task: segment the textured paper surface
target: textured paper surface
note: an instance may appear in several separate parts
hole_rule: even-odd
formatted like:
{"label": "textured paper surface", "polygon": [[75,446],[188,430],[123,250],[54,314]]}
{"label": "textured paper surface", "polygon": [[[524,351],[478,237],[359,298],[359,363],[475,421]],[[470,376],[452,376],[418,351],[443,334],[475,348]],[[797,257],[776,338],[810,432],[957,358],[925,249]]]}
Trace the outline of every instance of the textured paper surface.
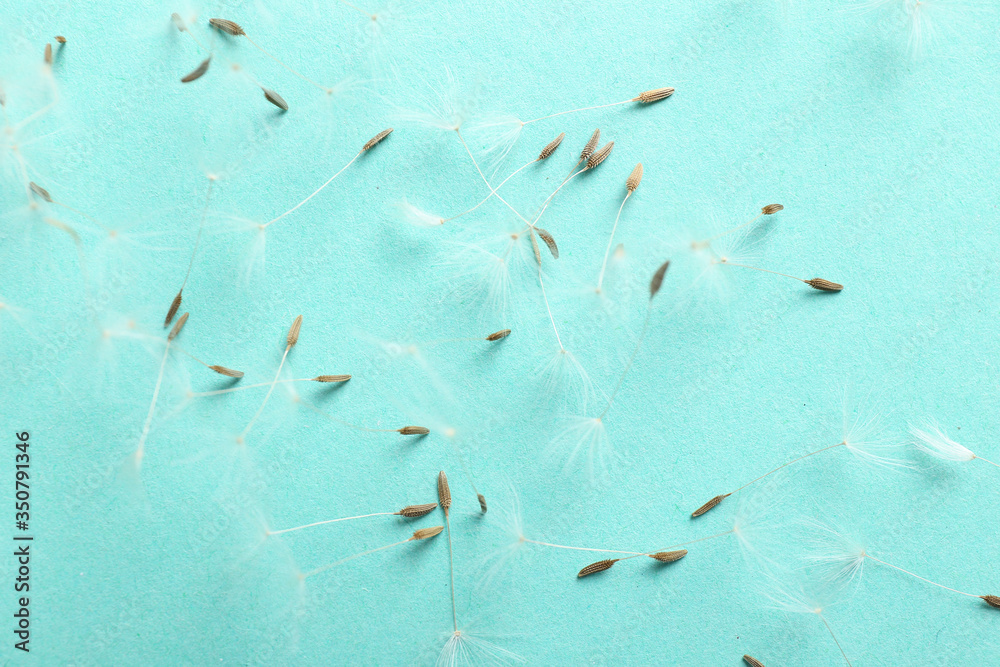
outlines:
{"label": "textured paper surface", "polygon": [[[0,414],[10,450],[16,430],[32,434],[33,510],[32,652],[14,652],[9,631],[0,651],[13,664],[432,664],[452,627],[446,536],[354,560],[297,586],[294,575],[443,522],[441,512],[409,523],[382,516],[260,540],[262,521],[274,529],[435,501],[435,475],[444,468],[452,479],[456,600],[461,626],[537,664],[737,665],[745,652],[770,665],[837,665],[842,659],[818,617],[768,609],[758,567],[744,559],[731,536],[693,545],[686,559],[662,568],[638,558],[583,581],[574,573],[600,556],[526,545],[492,585],[482,586],[483,560],[507,542],[494,522],[517,488],[528,538],[569,545],[643,551],[728,530],[736,498],[695,522],[687,515],[699,504],[805,452],[840,441],[843,391],[883,413],[889,436],[905,440],[906,422],[932,416],[955,438],[986,458],[996,457],[996,389],[996,14],[990,8],[935,1],[935,39],[918,60],[908,57],[906,27],[894,11],[853,12],[842,3],[419,3],[399,2],[376,21],[339,3],[242,3],[221,8],[157,3],[1,3],[0,73],[12,125],[52,100],[41,65],[43,44],[65,34],[52,72],[60,95],[55,108],[16,136],[31,176],[59,200],[119,230],[128,246],[93,231],[87,219],[57,206],[31,210],[8,143],[3,144],[0,300],[23,311],[0,310]],[[564,188],[540,222],[559,242],[560,260],[545,259],[548,296],[560,334],[601,392],[610,392],[643,324],[647,279],[665,258],[676,260],[652,313],[648,336],[605,421],[617,459],[597,486],[543,455],[572,405],[542,393],[537,372],[558,348],[526,251],[507,315],[483,314],[449,264],[455,241],[478,242],[516,230],[515,216],[495,199],[445,227],[414,228],[399,220],[393,205],[402,199],[446,217],[475,205],[487,192],[454,133],[403,123],[393,114],[447,94],[448,69],[472,121],[495,113],[530,118],[629,98],[650,87],[675,86],[674,97],[642,109],[630,104],[527,124],[494,183],[527,161],[561,131],[567,141],[548,162],[527,168],[500,191],[520,211],[532,212],[565,176],[595,126],[616,146],[607,163]],[[996,469],[976,461],[901,474],[865,467],[840,448],[797,465],[781,486],[779,514],[826,519],[864,537],[872,554],[946,585],[980,594],[1000,594],[996,565]],[[825,614],[854,665],[982,664],[996,654],[996,611],[870,562],[860,586]],[[244,385],[272,379],[293,317],[304,315],[301,339],[288,358],[286,378],[351,372],[345,387],[297,385],[300,396],[340,419],[381,429],[422,423],[436,432],[421,439],[347,429],[315,415],[280,385],[241,449],[234,441],[263,399],[262,389],[185,402],[185,394],[229,385],[184,355],[171,355],[142,465],[143,496],[119,477],[119,463],[136,447],[162,355],[162,341],[102,336],[87,314],[80,264],[69,236],[41,222],[45,214],[79,227],[102,326],[163,338],[162,318],[185,272],[210,172],[222,172],[182,308],[192,314],[177,343],[203,360],[245,370]],[[786,209],[756,226],[753,260],[766,269],[844,283],[842,294],[820,294],[793,280],[728,266],[722,295],[698,282],[683,241],[743,223],[772,201]],[[205,55],[169,22],[173,11],[198,22],[195,34],[207,45],[211,15],[239,21],[258,44],[325,86],[353,77],[358,85],[328,98],[241,40],[213,37],[218,56],[202,80],[178,83]],[[303,199],[388,125],[397,130],[300,210],[268,228],[265,271],[243,275],[254,233],[233,230],[228,215],[264,223]],[[610,313],[590,295],[629,171],[639,161],[646,177],[623,211],[616,236],[627,256],[609,270]],[[455,341],[394,357],[381,345],[480,336],[508,326],[515,332],[500,344]],[[491,509],[483,518],[448,437],[449,427]],[[226,58],[284,96],[291,110],[282,115]],[[466,134],[478,157],[484,143],[471,128]],[[10,557],[0,559],[4,581],[13,576]]]}

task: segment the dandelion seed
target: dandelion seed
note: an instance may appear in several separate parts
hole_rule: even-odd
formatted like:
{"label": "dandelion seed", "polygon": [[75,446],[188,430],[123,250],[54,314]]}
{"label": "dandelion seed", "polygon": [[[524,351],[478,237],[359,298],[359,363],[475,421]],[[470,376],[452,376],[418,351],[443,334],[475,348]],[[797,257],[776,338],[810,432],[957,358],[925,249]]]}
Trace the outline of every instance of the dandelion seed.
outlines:
{"label": "dandelion seed", "polygon": [[784,209],[783,205],[779,204],[770,204],[763,207],[761,211],[763,215],[772,215]]}
{"label": "dandelion seed", "polygon": [[302,315],[298,315],[294,321],[288,332],[286,340],[289,348],[293,346],[297,343],[300,334],[302,323]]}
{"label": "dandelion seed", "polygon": [[808,593],[800,586],[791,586],[781,581],[775,575],[764,573],[773,588],[765,593],[777,608],[787,612],[803,614],[815,614],[822,622],[841,653],[846,663],[850,667],[851,663],[838,639],[823,613],[828,604],[819,602],[820,598],[830,594],[826,592]]}
{"label": "dandelion seed", "polygon": [[552,155],[562,142],[565,137],[565,132],[559,134],[556,138],[544,147],[540,153],[536,161],[540,161],[546,159]]}
{"label": "dandelion seed", "polygon": [[55,40],[60,44],[67,44],[67,40],[64,36],[58,35],[56,37],[55,35]]}
{"label": "dandelion seed", "polygon": [[427,539],[438,535],[444,531],[444,526],[434,526],[436,527],[424,528],[416,530],[410,540],[418,540]]}
{"label": "dandelion seed", "polygon": [[985,601],[989,606],[1000,609],[1000,596],[991,595],[978,596]]}
{"label": "dandelion seed", "polygon": [[681,549],[683,550],[668,551],[664,551],[648,554],[649,557],[661,562],[668,563],[676,562],[688,554],[687,550]]}
{"label": "dandelion seed", "polygon": [[311,379],[314,381],[322,383],[338,383],[345,382],[351,379],[353,377],[348,374],[343,374],[339,375],[321,375]]}
{"label": "dandelion seed", "polygon": [[266,100],[279,108],[283,111],[288,111],[289,108],[287,102],[276,92],[265,87],[261,87]]}
{"label": "dandelion seed", "polygon": [[720,495],[714,497],[693,512],[691,516],[695,518],[700,516],[706,513],[721,503],[724,499],[728,497],[731,493]]}
{"label": "dandelion seed", "polygon": [[29,184],[31,191],[40,197],[45,201],[50,203],[54,203],[53,199],[48,191],[40,186],[32,180]]}
{"label": "dandelion seed", "polygon": [[407,506],[395,514],[408,518],[416,518],[424,516],[437,508],[438,504],[436,503],[426,503],[428,504],[413,505]]}
{"label": "dandelion seed", "polygon": [[190,314],[186,312],[180,317],[173,327],[168,335],[167,340],[170,341],[174,340],[181,331],[186,323]]}
{"label": "dandelion seed", "polygon": [[614,141],[611,141],[599,150],[595,152],[587,159],[586,170],[592,170],[602,163],[610,154],[614,146]]}
{"label": "dandelion seed", "polygon": [[232,36],[245,36],[246,34],[243,28],[238,24],[232,21],[224,19],[213,18],[208,21],[210,25]]}
{"label": "dandelion seed", "polygon": [[619,559],[608,559],[604,560],[598,561],[587,566],[580,570],[577,576],[581,578],[592,574],[610,569]]}
{"label": "dandelion seed", "polygon": [[176,28],[181,32],[185,32],[187,28],[181,16],[177,13],[171,13],[171,19]]}
{"label": "dandelion seed", "polygon": [[843,290],[843,285],[819,278],[815,278],[803,281],[815,289],[823,291],[838,292]]}
{"label": "dandelion seed", "polygon": [[213,56],[210,56],[202,61],[197,68],[196,68],[190,73],[181,79],[182,84],[194,81],[202,77],[207,72]]}
{"label": "dandelion seed", "polygon": [[670,87],[661,88],[645,91],[641,93],[631,101],[637,101],[648,104],[664,99],[672,95],[675,91],[675,89]]}
{"label": "dandelion seed", "polygon": [[399,429],[398,428],[398,432],[403,435],[426,435],[430,433],[430,431],[428,428],[419,426],[406,426]]}
{"label": "dandelion seed", "polygon": [[765,667],[762,662],[751,656],[747,655],[743,655],[743,659],[745,663],[751,667]]}
{"label": "dandelion seed", "polygon": [[643,167],[642,163],[638,163],[629,176],[626,182],[626,188],[629,194],[633,193],[638,187],[641,182],[643,175]]}
{"label": "dandelion seed", "polygon": [[493,333],[486,337],[486,340],[492,342],[500,340],[505,338],[511,334],[511,329],[504,329]]}
{"label": "dandelion seed", "polygon": [[393,132],[393,128],[388,128],[388,129],[381,131],[364,144],[361,151],[368,151],[384,140],[387,136]]}
{"label": "dandelion seed", "polygon": [[589,159],[596,149],[600,139],[600,128],[594,130],[594,132],[586,144],[581,152],[579,160],[577,164],[581,163]]}
{"label": "dandelion seed", "polygon": [[46,43],[44,51],[44,63],[50,66],[53,64],[53,57],[51,43]]}
{"label": "dandelion seed", "polygon": [[487,503],[484,495],[480,493],[476,495],[479,503],[480,507],[482,513],[486,513],[488,510]]}
{"label": "dandelion seed", "polygon": [[452,501],[450,489],[445,471],[440,471],[437,481],[439,499],[439,503],[447,516]]}
{"label": "dandelion seed", "polygon": [[223,366],[217,365],[210,365],[209,368],[219,374],[229,377],[236,378],[240,378],[244,377],[244,373],[241,371],[231,369]]}
{"label": "dandelion seed", "polygon": [[497,645],[469,634],[467,630],[455,630],[449,637],[442,650],[436,662],[436,667],[463,667],[467,665],[493,665],[500,666],[526,662],[521,656]]}
{"label": "dandelion seed", "polygon": [[555,240],[550,233],[543,229],[536,227],[534,230],[545,243],[554,259],[558,259],[559,253]]}

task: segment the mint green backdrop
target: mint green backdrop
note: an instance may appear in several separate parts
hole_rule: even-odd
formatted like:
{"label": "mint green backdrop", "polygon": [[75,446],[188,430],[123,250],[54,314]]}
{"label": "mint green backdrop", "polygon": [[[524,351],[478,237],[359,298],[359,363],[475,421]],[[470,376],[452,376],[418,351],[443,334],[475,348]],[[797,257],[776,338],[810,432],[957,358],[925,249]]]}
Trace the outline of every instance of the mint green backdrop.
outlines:
{"label": "mint green backdrop", "polygon": [[[31,432],[33,545],[31,654],[14,651],[11,629],[4,630],[0,653],[12,665],[433,664],[452,626],[446,535],[350,561],[297,585],[294,574],[408,537],[415,527],[442,524],[441,512],[410,522],[380,516],[261,539],[262,531],[434,501],[439,469],[452,479],[455,593],[460,626],[534,664],[737,665],[745,652],[770,665],[844,664],[819,618],[772,608],[761,561],[741,551],[732,535],[693,545],[685,560],[659,569],[643,557],[581,581],[576,570],[603,556],[527,545],[490,581],[484,561],[509,542],[499,520],[517,491],[528,538],[568,545],[642,551],[726,531],[739,504],[735,497],[695,522],[688,515],[699,504],[803,453],[841,441],[842,407],[880,414],[890,441],[905,443],[907,423],[935,417],[950,435],[986,458],[1000,456],[997,438],[997,5],[929,0],[921,53],[911,54],[902,2],[874,9],[830,2],[405,2],[364,5],[378,20],[338,2],[132,3],[0,1],[0,77],[10,129],[55,99],[42,59],[43,45],[65,34],[51,73],[59,96],[52,110],[3,140],[0,214],[0,410],[4,540],[13,532],[14,432]],[[866,467],[841,448],[799,463],[756,496],[778,520],[817,518],[859,536],[878,557],[965,592],[1000,594],[996,468],[977,462],[934,466],[919,451],[900,450],[919,470],[903,473]],[[500,193],[526,216],[560,183],[595,127],[616,147],[603,166],[565,186],[539,222],[559,241],[560,259],[543,256],[547,294],[563,343],[586,369],[598,397],[611,391],[643,326],[648,278],[664,259],[675,260],[651,313],[647,337],[604,422],[615,457],[595,482],[549,445],[581,407],[572,391],[545,392],[538,372],[558,349],[527,244],[518,245],[508,309],[485,308],[466,273],[489,265],[464,261],[459,243],[504,243],[517,218],[496,199],[444,226],[417,228],[399,219],[400,200],[446,217],[471,207],[488,193],[454,133],[405,121],[406,112],[447,101],[463,111],[464,135],[485,169],[487,135],[474,124],[502,114],[524,119],[621,100],[662,85],[677,88],[667,101],[582,112],[529,124],[492,181],[496,184],[562,131],[567,140],[552,158],[513,177]],[[870,563],[862,580],[823,612],[854,665],[988,664],[998,651],[996,610]],[[139,440],[163,351],[162,318],[186,270],[206,195],[207,173],[219,174],[182,309],[192,314],[177,343],[202,360],[245,370],[243,385],[271,381],[295,315],[305,319],[283,377],[352,373],[344,387],[280,384],[242,447],[235,441],[262,401],[265,389],[187,398],[231,384],[175,350],[168,359],[138,484],[120,468]],[[699,282],[688,242],[745,222],[773,201],[786,209],[754,225],[748,255],[761,268],[844,283],[843,293],[825,295],[787,278],[726,266]],[[264,265],[247,220],[264,223],[296,204],[349,161],[368,138],[390,125],[396,131],[307,204],[268,229]],[[623,209],[604,306],[591,293],[628,174],[637,161],[645,166],[644,182]],[[206,24],[213,15],[240,22],[258,45],[336,92],[328,97],[241,40],[212,34]],[[55,199],[119,231],[115,238],[75,211],[27,197],[18,158]],[[217,57],[202,80],[179,83],[206,55],[170,22],[176,11]],[[307,402],[344,421],[376,428],[428,425],[425,439],[349,429],[310,410]],[[13,558],[0,557],[0,609],[11,626]],[[482,336],[508,326],[515,332],[501,343],[431,341]],[[246,73],[289,101],[287,114],[268,104]],[[455,448],[491,505],[482,517]],[[83,264],[71,237],[44,220],[57,219],[79,231]],[[785,554],[778,537],[761,536],[759,547]]]}

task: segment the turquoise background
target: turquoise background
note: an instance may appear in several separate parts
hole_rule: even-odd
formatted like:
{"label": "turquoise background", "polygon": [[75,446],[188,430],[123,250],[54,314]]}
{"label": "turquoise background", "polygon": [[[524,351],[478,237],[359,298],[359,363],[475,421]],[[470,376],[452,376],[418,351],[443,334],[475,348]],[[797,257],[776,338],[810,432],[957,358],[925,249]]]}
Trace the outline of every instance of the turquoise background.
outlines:
{"label": "turquoise background", "polygon": [[[52,73],[60,94],[54,110],[15,136],[33,178],[57,199],[122,231],[115,240],[64,208],[30,209],[7,139],[0,157],[0,300],[22,311],[0,310],[0,415],[8,448],[2,506],[12,514],[14,432],[32,435],[32,651],[23,656],[5,629],[0,654],[13,665],[432,664],[452,626],[445,536],[352,561],[296,587],[293,573],[408,537],[414,527],[440,524],[441,513],[406,524],[391,516],[337,524],[260,541],[262,522],[276,528],[435,501],[435,475],[444,468],[452,480],[456,600],[462,626],[536,664],[737,665],[746,652],[773,666],[843,664],[820,620],[769,608],[759,562],[744,558],[731,535],[693,546],[687,558],[662,570],[635,560],[585,580],[573,575],[597,556],[529,545],[487,586],[484,561],[507,542],[498,520],[517,489],[529,538],[570,545],[641,551],[725,531],[738,504],[734,498],[696,522],[687,515],[697,505],[807,451],[841,440],[842,403],[881,414],[889,440],[906,443],[906,423],[932,417],[973,451],[996,460],[997,172],[997,4],[930,0],[935,37],[911,56],[901,4],[865,12],[844,3],[400,2],[370,18],[340,3],[44,3],[0,0],[0,82],[14,123],[53,99],[41,63],[44,43],[65,34]],[[527,118],[626,99],[660,85],[678,89],[666,102],[583,112],[526,125],[498,178],[523,164],[560,131],[568,137],[555,156],[510,180],[501,193],[526,216],[558,185],[595,126],[616,148],[604,166],[563,189],[540,223],[557,238],[562,257],[544,260],[551,306],[562,337],[600,391],[610,392],[642,326],[647,279],[665,258],[675,262],[653,309],[648,336],[605,422],[617,458],[596,485],[545,454],[566,415],[579,411],[571,394],[544,394],[537,372],[557,349],[530,260],[515,267],[509,312],[484,312],[454,268],[455,242],[491,242],[517,226],[497,200],[443,227],[414,228],[399,220],[393,205],[402,199],[446,217],[472,206],[488,192],[453,133],[401,122],[398,115],[444,95],[467,111],[469,143],[480,158],[486,141],[470,124],[496,113]],[[976,462],[933,467],[923,455],[903,453],[923,468],[907,474],[865,467],[841,448],[799,464],[766,491],[771,512],[783,520],[814,516],[858,534],[883,559],[963,591],[1000,594],[996,532],[997,469]],[[825,614],[854,665],[986,664],[997,654],[997,611],[872,564],[862,581]],[[286,366],[291,377],[353,373],[343,388],[297,384],[300,396],[343,420],[380,428],[424,423],[435,432],[421,439],[347,429],[318,417],[279,386],[242,450],[234,441],[264,397],[261,389],[187,401],[186,394],[228,384],[181,354],[170,356],[138,490],[118,473],[141,431],[164,347],[152,338],[103,337],[88,315],[81,266],[69,236],[41,222],[52,215],[78,229],[101,326],[162,337],[161,319],[184,275],[210,172],[221,174],[184,302],[192,317],[177,342],[203,360],[246,370],[245,384],[271,380],[291,321],[303,314],[302,335]],[[772,201],[786,209],[754,227],[753,259],[764,268],[844,283],[842,294],[821,294],[789,279],[734,268],[706,286],[685,254],[688,240],[743,223]],[[299,201],[349,160],[367,139],[389,125],[397,130],[308,204],[268,230],[265,266],[246,275],[254,239],[232,216],[264,223]],[[612,303],[603,309],[581,288],[595,279],[628,173],[641,161],[646,177],[626,206],[616,235],[627,255],[610,274]],[[191,21],[198,37],[290,102],[284,115],[218,57],[201,81],[178,83],[205,55],[169,22],[175,10]],[[244,41],[211,36],[205,22],[214,15],[240,22],[258,44],[338,93],[329,97],[290,74]],[[499,345],[472,340],[420,348],[420,356],[391,354],[384,345],[484,335],[509,325],[515,333]],[[451,444],[459,446],[491,510],[482,518]],[[14,595],[4,582],[3,614],[13,613]],[[13,577],[11,556],[0,559],[1,580]]]}

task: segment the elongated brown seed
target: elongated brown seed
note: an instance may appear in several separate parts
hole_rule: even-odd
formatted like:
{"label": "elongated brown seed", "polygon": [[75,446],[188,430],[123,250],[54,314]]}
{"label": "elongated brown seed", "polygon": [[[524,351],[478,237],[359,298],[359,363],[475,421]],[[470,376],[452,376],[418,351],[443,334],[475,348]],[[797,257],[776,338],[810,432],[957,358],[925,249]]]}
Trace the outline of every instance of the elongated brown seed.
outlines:
{"label": "elongated brown seed", "polygon": [[487,505],[486,500],[484,495],[480,493],[481,494],[477,494],[477,498],[479,502],[482,514],[487,512]]}
{"label": "elongated brown seed", "polygon": [[700,516],[706,513],[715,507],[731,494],[729,493],[722,495],[717,495],[702,505],[692,513],[692,517],[695,518]]}
{"label": "elongated brown seed", "polygon": [[543,148],[536,161],[540,161],[545,159],[552,155],[559,146],[565,137],[565,133],[560,133],[557,137]]}
{"label": "elongated brown seed", "polygon": [[1000,609],[1000,596],[992,595],[985,595],[979,597],[992,607]]}
{"label": "elongated brown seed", "polygon": [[665,275],[669,267],[670,261],[666,260],[657,270],[651,280],[650,287],[650,300],[652,300],[660,289]]}
{"label": "elongated brown seed", "polygon": [[299,337],[302,323],[302,314],[296,317],[287,334],[287,346],[291,347],[296,344]]}
{"label": "elongated brown seed", "polygon": [[60,44],[66,44],[67,42],[67,38],[61,35],[57,35],[56,37],[55,35],[55,40]]}
{"label": "elongated brown seed", "polygon": [[611,141],[599,150],[593,153],[587,160],[586,169],[589,170],[596,168],[600,164],[609,156],[614,146],[614,141]]}
{"label": "elongated brown seed", "polygon": [[44,51],[44,62],[50,66],[53,62],[52,48],[51,43],[46,43]]}
{"label": "elongated brown seed", "polygon": [[439,534],[444,530],[444,526],[436,526],[434,527],[424,528],[416,530],[410,540],[420,540],[433,537]]}
{"label": "elongated brown seed", "polygon": [[592,155],[598,144],[600,139],[600,130],[596,129],[582,151],[580,157],[580,161],[586,160]]}
{"label": "elongated brown seed", "polygon": [[408,518],[415,518],[424,516],[437,508],[437,502],[431,503],[407,506],[403,508],[395,514]]}
{"label": "elongated brown seed", "polygon": [[194,81],[202,77],[208,70],[212,57],[210,56],[203,61],[202,61],[196,69],[181,79],[182,84]]}
{"label": "elongated brown seed", "polygon": [[751,667],[765,667],[762,662],[753,657],[748,655],[744,655],[743,658],[744,662]]}
{"label": "elongated brown seed", "polygon": [[168,335],[167,340],[171,341],[177,337],[183,328],[187,321],[190,314],[186,312],[176,322]]}
{"label": "elongated brown seed", "polygon": [[599,572],[606,570],[612,567],[620,559],[611,559],[607,560],[603,560],[590,564],[579,571],[578,578],[580,578]]}
{"label": "elongated brown seed", "polygon": [[265,99],[271,103],[284,111],[287,111],[289,107],[286,101],[276,92],[270,89],[262,87],[262,91],[264,92]]}
{"label": "elongated brown seed", "polygon": [[648,554],[648,556],[660,562],[669,563],[677,561],[687,555],[688,551],[681,549],[683,550],[667,551]]}
{"label": "elongated brown seed", "polygon": [[675,89],[671,87],[667,87],[644,91],[637,96],[633,101],[638,101],[642,103],[652,103],[666,98],[672,95],[675,91]]}
{"label": "elongated brown seed", "polygon": [[230,20],[213,18],[208,21],[210,25],[228,34],[235,36],[244,36],[246,33],[240,25]]}
{"label": "elongated brown seed", "polygon": [[823,291],[836,292],[843,290],[843,285],[820,278],[812,278],[814,279],[803,281],[815,289]]}
{"label": "elongated brown seed", "polygon": [[500,340],[510,335],[511,331],[510,329],[504,329],[491,334],[485,338],[486,340],[491,342]]}
{"label": "elongated brown seed", "polygon": [[643,176],[643,167],[642,163],[638,163],[631,173],[626,182],[626,188],[629,193],[633,193],[638,188]]}
{"label": "elongated brown seed", "polygon": [[550,233],[543,229],[535,227],[535,229],[547,246],[554,259],[558,259],[559,255],[558,248],[554,239]]}
{"label": "elongated brown seed", "polygon": [[177,13],[172,13],[171,18],[172,22],[179,31],[184,32],[186,29],[186,25],[181,16]]}
{"label": "elongated brown seed", "polygon": [[164,327],[168,326],[171,322],[176,314],[182,302],[182,293],[183,289],[182,287],[172,301],[164,321]]}
{"label": "elongated brown seed", "polygon": [[29,186],[32,192],[33,192],[47,202],[52,203],[53,199],[48,191],[40,186],[34,181],[29,182]]}
{"label": "elongated brown seed", "polygon": [[536,261],[540,266],[541,263],[541,255],[540,251],[535,234],[534,228],[529,228],[529,236]]}
{"label": "elongated brown seed", "polygon": [[212,365],[208,367],[215,372],[222,375],[229,377],[236,378],[240,378],[244,377],[244,372],[217,365]]}
{"label": "elongated brown seed", "polygon": [[380,132],[369,140],[362,148],[363,151],[368,151],[378,144],[393,132],[393,128],[389,128]]}
{"label": "elongated brown seed", "polygon": [[430,433],[430,430],[428,428],[419,426],[406,426],[396,430],[401,434],[406,435],[425,435]]}
{"label": "elongated brown seed", "polygon": [[769,204],[761,209],[762,214],[767,215],[771,215],[780,211],[784,208],[782,204]]}
{"label": "elongated brown seed", "polygon": [[348,381],[353,377],[349,374],[341,374],[339,375],[319,375],[311,380],[322,383],[338,383]]}
{"label": "elongated brown seed", "polygon": [[447,477],[444,471],[440,471],[437,482],[439,498],[439,503],[446,513],[447,513],[452,503],[450,488],[448,482]]}

